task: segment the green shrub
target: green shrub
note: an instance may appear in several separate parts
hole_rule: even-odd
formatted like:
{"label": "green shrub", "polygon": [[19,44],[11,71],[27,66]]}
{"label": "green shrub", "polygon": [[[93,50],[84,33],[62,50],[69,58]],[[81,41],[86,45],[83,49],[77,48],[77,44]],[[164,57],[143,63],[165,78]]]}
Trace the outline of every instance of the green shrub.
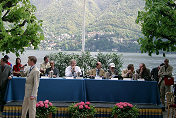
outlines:
{"label": "green shrub", "polygon": [[91,69],[95,68],[96,66],[97,61],[100,61],[102,63],[102,67],[106,72],[108,69],[108,64],[111,63],[115,63],[117,69],[119,73],[123,63],[122,56],[117,54],[118,53],[106,53],[108,54],[100,53],[96,54],[98,55],[92,56],[89,52],[78,54],[73,54],[75,53],[69,54],[64,53],[62,52],[58,52],[60,53],[56,53],[50,54],[50,60],[56,61],[55,62],[55,67],[59,69],[59,75],[60,77],[65,76],[65,69],[70,65],[70,61],[71,59],[75,59],[77,62],[77,66],[79,66],[83,72],[84,73]]}

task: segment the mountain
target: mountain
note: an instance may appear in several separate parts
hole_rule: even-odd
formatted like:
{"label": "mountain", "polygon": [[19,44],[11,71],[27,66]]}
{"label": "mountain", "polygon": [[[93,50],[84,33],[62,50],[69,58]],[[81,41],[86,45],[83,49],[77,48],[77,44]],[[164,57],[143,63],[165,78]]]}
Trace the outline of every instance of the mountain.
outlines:
{"label": "mountain", "polygon": [[[139,10],[143,9],[144,5],[144,1],[140,0],[86,0],[86,37],[87,41],[92,40],[97,36],[102,37],[102,35],[105,35],[112,39],[114,42],[118,43],[119,40],[136,40],[142,35],[140,31],[140,27],[135,22],[136,17]],[[43,20],[43,29],[45,34],[46,40],[42,42],[43,47],[51,43],[53,48],[57,47],[58,49],[62,49],[63,45],[68,44],[67,47],[75,48],[74,45],[80,48],[80,43],[82,30],[83,16],[83,4],[84,0],[31,0],[31,3],[35,5],[37,8],[36,16],[41,20]],[[73,45],[67,43],[75,43]]]}
{"label": "mountain", "polygon": [[136,20],[138,10],[142,9],[144,5],[144,2],[140,0],[103,0],[102,2],[98,2],[101,0],[96,0],[96,3],[99,4],[99,8],[101,8],[101,13],[102,13],[93,23],[89,25],[89,28],[94,30],[98,31],[102,30],[108,32],[115,32],[119,34],[126,39],[136,39],[140,34],[140,27],[135,22],[135,18]]}

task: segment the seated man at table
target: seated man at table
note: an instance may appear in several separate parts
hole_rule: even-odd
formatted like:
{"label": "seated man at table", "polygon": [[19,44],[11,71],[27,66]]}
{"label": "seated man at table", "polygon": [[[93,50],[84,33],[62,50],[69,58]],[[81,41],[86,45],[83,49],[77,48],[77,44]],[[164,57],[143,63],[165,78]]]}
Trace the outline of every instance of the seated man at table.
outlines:
{"label": "seated man at table", "polygon": [[59,69],[55,68],[55,64],[54,61],[50,61],[50,65],[51,67],[46,69],[46,73],[49,77],[54,78],[58,77],[59,76],[58,71],[58,70]]}
{"label": "seated man at table", "polygon": [[110,63],[109,65],[109,69],[108,72],[105,73],[105,78],[108,79],[114,78],[118,77],[118,72],[115,68],[115,64],[114,63]]}
{"label": "seated man at table", "polygon": [[146,67],[144,63],[142,63],[139,65],[139,69],[136,70],[136,72],[139,80],[140,79],[151,80],[151,74],[149,69],[147,68]]}
{"label": "seated man at table", "polygon": [[50,68],[49,57],[47,56],[44,57],[44,61],[41,65],[40,63],[40,71],[42,76],[44,76],[46,72],[46,69],[49,68]]}
{"label": "seated man at table", "polygon": [[96,68],[94,69],[92,69],[87,73],[89,77],[93,78],[96,77],[104,77],[105,73],[103,69],[101,68],[102,66],[101,62],[97,62],[96,64]]}
{"label": "seated man at table", "polygon": [[135,73],[134,69],[134,65],[133,64],[129,64],[127,67],[127,69],[122,71],[122,77],[125,78],[133,78]]}
{"label": "seated man at table", "polygon": [[72,59],[70,62],[70,66],[68,66],[65,70],[65,76],[68,77],[75,77],[73,78],[78,77],[81,75],[81,71],[80,67],[76,66],[76,60]]}

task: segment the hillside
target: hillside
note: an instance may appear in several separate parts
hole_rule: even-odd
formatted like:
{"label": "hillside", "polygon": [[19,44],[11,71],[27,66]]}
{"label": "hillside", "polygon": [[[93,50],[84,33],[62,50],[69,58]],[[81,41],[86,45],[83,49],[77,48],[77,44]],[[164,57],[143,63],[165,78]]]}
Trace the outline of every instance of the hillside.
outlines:
{"label": "hillside", "polygon": [[[144,1],[138,0],[86,0],[86,20],[87,42],[94,39],[96,35],[100,36],[105,35],[107,36],[115,42],[118,43],[120,39],[127,40],[135,40],[141,35],[140,31],[140,27],[135,23],[135,18],[136,20],[138,10],[141,10],[144,6]],[[51,43],[53,48],[64,50],[69,50],[61,47],[71,47],[71,49],[80,49],[80,43],[82,30],[83,14],[83,0],[31,0],[31,3],[37,7],[37,12],[36,14],[39,19],[43,20],[43,27],[45,34],[46,40],[42,42],[42,47],[47,47],[45,46]],[[109,35],[106,34],[113,34]]]}

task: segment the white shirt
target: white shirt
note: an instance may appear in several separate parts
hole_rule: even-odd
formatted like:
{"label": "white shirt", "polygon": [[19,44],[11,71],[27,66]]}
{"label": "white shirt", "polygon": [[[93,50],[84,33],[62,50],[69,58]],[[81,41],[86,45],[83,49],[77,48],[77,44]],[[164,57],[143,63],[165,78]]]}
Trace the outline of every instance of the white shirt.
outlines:
{"label": "white shirt", "polygon": [[[73,76],[71,70],[73,69],[71,68],[73,67],[69,66],[65,69],[65,76],[68,77],[72,77]],[[80,72],[81,74],[81,70],[80,67],[76,66],[75,67],[75,71],[76,73]]]}

